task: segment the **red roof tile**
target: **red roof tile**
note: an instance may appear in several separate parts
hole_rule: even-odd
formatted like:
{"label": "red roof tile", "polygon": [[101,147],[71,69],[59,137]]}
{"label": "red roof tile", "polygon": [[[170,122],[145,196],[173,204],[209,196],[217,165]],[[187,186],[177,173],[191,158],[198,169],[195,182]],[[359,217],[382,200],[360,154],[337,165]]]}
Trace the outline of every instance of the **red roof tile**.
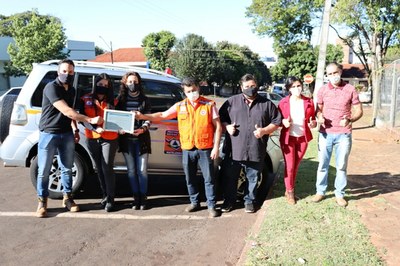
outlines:
{"label": "red roof tile", "polygon": [[[147,62],[147,60],[144,54],[144,48],[119,48],[121,49],[114,50],[113,53],[113,58],[114,62]],[[112,53],[109,52],[96,56],[96,58],[92,60],[88,60],[88,61],[95,62],[111,62],[111,54]]]}

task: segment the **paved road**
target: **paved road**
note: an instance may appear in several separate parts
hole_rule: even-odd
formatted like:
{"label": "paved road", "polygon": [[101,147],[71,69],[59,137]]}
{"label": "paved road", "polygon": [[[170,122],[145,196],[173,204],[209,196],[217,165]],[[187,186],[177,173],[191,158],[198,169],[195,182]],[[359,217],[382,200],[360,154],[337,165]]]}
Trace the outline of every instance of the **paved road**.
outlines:
{"label": "paved road", "polygon": [[[249,233],[258,214],[246,214],[241,208],[217,218],[209,218],[206,208],[190,216],[183,211],[188,201],[183,177],[178,177],[167,183],[163,177],[152,175],[150,185],[153,195],[149,197],[152,208],[147,211],[135,211],[129,208],[131,197],[121,197],[117,199],[118,211],[109,214],[99,207],[99,198],[90,193],[88,197],[80,194],[78,201],[83,212],[73,214],[65,212],[61,205],[61,200],[49,200],[50,217],[44,219],[34,218],[37,205],[35,191],[29,179],[29,169],[19,168],[5,168],[0,165],[0,233],[1,237],[0,254],[0,265],[146,265],[236,265]],[[123,176],[119,176],[118,188],[124,189],[127,183],[122,181]]]}

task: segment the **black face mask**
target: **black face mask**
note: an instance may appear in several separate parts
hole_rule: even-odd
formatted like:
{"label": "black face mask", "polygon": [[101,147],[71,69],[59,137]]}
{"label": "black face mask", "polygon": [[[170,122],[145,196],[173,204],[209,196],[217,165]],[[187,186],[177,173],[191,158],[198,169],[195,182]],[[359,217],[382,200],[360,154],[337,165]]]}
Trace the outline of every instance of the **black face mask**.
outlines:
{"label": "black face mask", "polygon": [[58,79],[59,79],[61,83],[66,84],[72,84],[74,79],[74,75],[70,75],[66,73],[60,73],[58,77]]}
{"label": "black face mask", "polygon": [[243,94],[244,94],[249,97],[252,97],[256,95],[258,90],[257,88],[245,88],[247,89],[243,89]]}
{"label": "black face mask", "polygon": [[106,95],[108,88],[103,86],[96,86],[96,94],[101,94]]}
{"label": "black face mask", "polygon": [[135,93],[133,92],[137,92],[139,87],[138,84],[133,83],[128,85],[127,86],[130,92]]}

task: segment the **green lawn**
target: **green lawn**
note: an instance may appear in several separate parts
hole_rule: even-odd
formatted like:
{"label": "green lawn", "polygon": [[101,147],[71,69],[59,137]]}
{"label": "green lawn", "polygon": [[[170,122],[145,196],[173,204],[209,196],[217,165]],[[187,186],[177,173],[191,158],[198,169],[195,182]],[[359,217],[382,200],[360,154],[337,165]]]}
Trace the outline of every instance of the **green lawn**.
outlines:
{"label": "green lawn", "polygon": [[250,239],[252,246],[247,255],[246,265],[378,265],[385,265],[378,255],[376,249],[370,242],[370,238],[367,230],[360,220],[360,216],[352,203],[346,208],[341,208],[334,202],[333,185],[335,169],[332,165],[334,158],[332,158],[329,176],[329,184],[327,198],[319,203],[312,203],[311,199],[315,192],[316,169],[318,163],[316,134],[314,139],[310,144],[305,157],[301,163],[296,183],[296,195],[301,198],[295,206],[287,204],[284,194],[285,189],[282,178],[277,181],[273,189],[272,198],[268,199],[266,213],[259,235],[255,239]]}

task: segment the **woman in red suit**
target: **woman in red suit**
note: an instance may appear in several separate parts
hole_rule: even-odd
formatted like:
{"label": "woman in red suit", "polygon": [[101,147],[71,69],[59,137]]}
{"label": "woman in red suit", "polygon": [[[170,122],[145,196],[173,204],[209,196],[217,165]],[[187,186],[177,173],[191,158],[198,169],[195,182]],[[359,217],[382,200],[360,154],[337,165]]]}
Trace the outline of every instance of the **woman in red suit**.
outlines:
{"label": "woman in red suit", "polygon": [[312,134],[310,128],[316,127],[315,110],[312,99],[301,95],[302,89],[302,83],[300,79],[292,76],[287,78],[285,85],[290,94],[281,100],[278,107],[282,115],[282,122],[283,126],[281,132],[280,143],[285,163],[284,181],[286,189],[285,195],[289,204],[296,205],[296,199],[294,189],[296,177],[299,165],[305,153],[308,146],[308,142],[312,140]]}

